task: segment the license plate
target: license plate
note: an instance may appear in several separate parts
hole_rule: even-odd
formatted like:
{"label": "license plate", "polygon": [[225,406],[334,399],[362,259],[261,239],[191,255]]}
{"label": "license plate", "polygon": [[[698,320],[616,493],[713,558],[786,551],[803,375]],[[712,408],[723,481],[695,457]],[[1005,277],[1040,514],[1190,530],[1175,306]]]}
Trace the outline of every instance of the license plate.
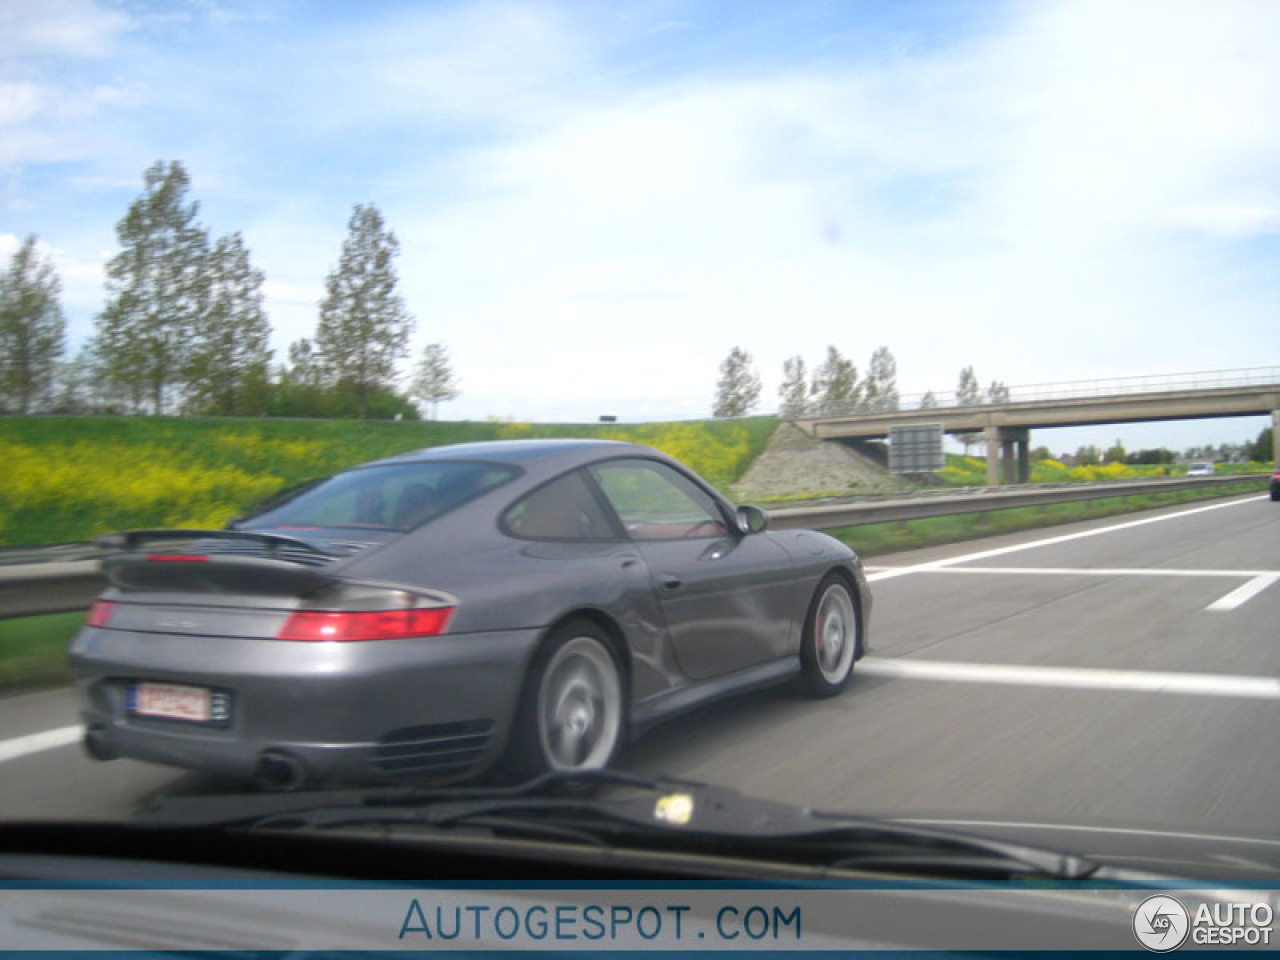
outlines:
{"label": "license plate", "polygon": [[212,690],[181,685],[152,683],[139,683],[131,688],[130,706],[133,713],[144,716],[182,720],[199,723],[208,723],[211,719]]}

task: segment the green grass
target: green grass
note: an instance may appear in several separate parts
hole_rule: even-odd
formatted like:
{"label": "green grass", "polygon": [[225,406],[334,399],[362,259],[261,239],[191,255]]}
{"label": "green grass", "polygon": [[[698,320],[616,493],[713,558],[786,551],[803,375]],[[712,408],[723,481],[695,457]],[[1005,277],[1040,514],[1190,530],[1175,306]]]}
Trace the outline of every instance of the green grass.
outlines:
{"label": "green grass", "polygon": [[0,620],[0,687],[7,688],[65,683],[67,679],[66,657],[69,643],[84,621],[84,612],[73,612]]}
{"label": "green grass", "polygon": [[828,531],[865,557],[1073,522],[1110,516],[1184,502],[1216,498],[1260,490],[1265,487],[1265,481],[1249,481],[1222,487],[1117,497],[1094,500],[911,520],[869,524]]}

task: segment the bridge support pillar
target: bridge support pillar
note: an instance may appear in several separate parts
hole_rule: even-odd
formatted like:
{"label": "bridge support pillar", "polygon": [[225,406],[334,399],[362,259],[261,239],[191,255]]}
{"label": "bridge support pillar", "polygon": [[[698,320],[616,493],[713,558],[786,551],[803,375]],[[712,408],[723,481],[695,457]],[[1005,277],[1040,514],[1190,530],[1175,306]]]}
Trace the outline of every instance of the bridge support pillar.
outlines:
{"label": "bridge support pillar", "polygon": [[1000,484],[999,469],[999,429],[991,424],[984,428],[984,438],[986,449],[987,473],[987,486],[996,486]]}
{"label": "bridge support pillar", "polygon": [[1272,412],[1273,428],[1273,470],[1280,469],[1280,410],[1275,410]]}
{"label": "bridge support pillar", "polygon": [[987,465],[987,482],[989,486],[1018,484],[1030,482],[1029,441],[1030,430],[1023,428],[1002,428],[988,425],[984,430]]}
{"label": "bridge support pillar", "polygon": [[1001,470],[1001,484],[1006,485],[1012,485],[1016,482],[1014,473],[1016,441],[1009,432],[1002,430],[1000,444]]}

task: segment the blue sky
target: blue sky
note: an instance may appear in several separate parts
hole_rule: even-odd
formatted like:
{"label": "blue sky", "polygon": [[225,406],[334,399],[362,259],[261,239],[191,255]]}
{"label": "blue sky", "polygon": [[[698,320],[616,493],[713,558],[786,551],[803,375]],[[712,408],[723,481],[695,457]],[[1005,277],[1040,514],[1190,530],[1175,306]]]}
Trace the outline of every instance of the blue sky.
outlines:
{"label": "blue sky", "polygon": [[[466,391],[443,416],[590,419],[603,412],[631,419],[706,415],[719,362],[734,344],[754,354],[772,407],[785,358],[798,353],[814,365],[831,342],[862,366],[880,344],[895,352],[902,393],[953,390],[961,367],[972,363],[982,380],[1022,384],[1280,364],[1280,5],[1268,0],[987,3],[728,2],[574,3],[123,2],[4,0],[0,4],[0,254],[34,231],[59,265],[73,343],[88,335],[103,298],[102,263],[115,251],[114,225],[140,190],[142,170],[159,158],[186,164],[204,221],[216,234],[240,230],[264,272],[278,355],[314,329],[317,306],[355,203],[376,202],[400,238],[402,291],[417,321],[414,349],[436,339],[448,343]],[[1121,429],[1130,446],[1253,437],[1263,421]]]}

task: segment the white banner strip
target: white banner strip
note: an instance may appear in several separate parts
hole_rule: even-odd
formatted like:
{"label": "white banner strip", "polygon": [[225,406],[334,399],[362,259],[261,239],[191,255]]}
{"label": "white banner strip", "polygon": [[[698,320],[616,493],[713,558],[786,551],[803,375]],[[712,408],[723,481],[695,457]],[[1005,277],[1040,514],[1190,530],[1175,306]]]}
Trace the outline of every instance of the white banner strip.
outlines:
{"label": "white banner strip", "polygon": [[772,953],[880,950],[1141,950],[1142,938],[1178,936],[1191,943],[1263,948],[1270,945],[1277,891],[1116,890],[1090,887],[1029,889],[933,887],[877,888],[697,888],[461,890],[338,889],[20,889],[0,888],[0,952],[157,950],[161,951],[623,951],[648,952],[757,951]]}

